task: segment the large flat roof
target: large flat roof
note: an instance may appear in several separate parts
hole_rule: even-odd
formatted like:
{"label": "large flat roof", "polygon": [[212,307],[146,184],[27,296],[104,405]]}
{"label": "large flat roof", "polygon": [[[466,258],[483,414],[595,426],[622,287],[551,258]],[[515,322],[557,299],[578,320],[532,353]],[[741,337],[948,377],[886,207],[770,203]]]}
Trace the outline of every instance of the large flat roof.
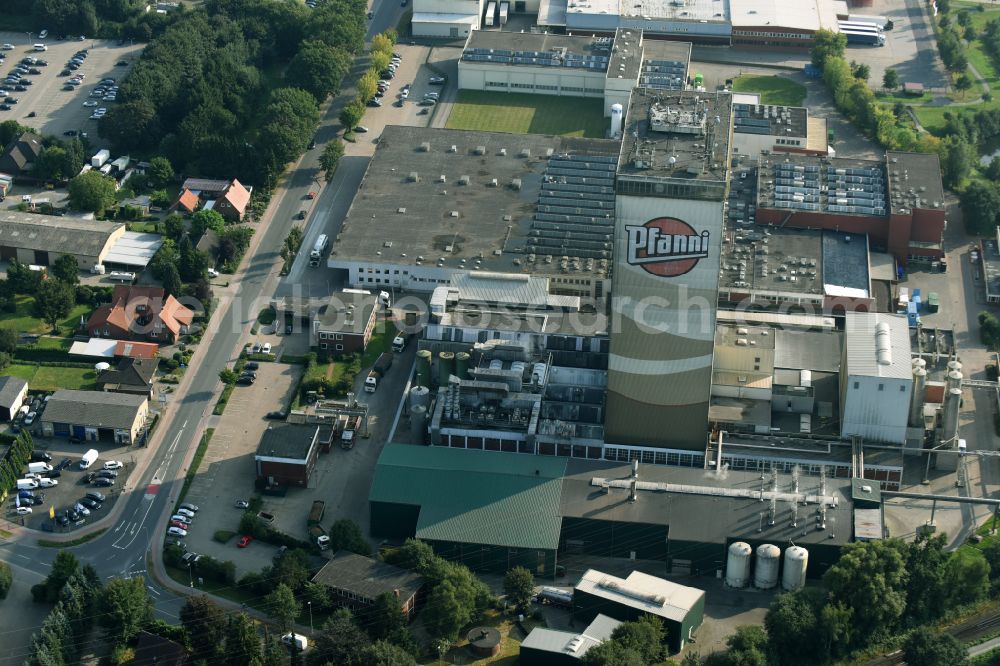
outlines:
{"label": "large flat roof", "polygon": [[311,449],[315,441],[318,425],[280,424],[269,425],[262,435],[256,453],[257,458],[277,458],[301,461],[307,460]]}
{"label": "large flat roof", "polygon": [[675,0],[589,0],[585,2],[570,2],[567,11],[571,13],[602,14],[655,19],[668,19],[672,21],[693,22],[726,22],[728,16],[729,0],[686,0],[682,2]]}
{"label": "large flat roof", "polygon": [[525,66],[570,68],[606,72],[611,53],[612,39],[608,37],[575,36],[540,33],[474,30],[471,34],[462,55],[462,60],[468,62],[483,62]]}
{"label": "large flat roof", "polygon": [[734,125],[734,132],[746,134],[757,134],[793,138],[805,138],[807,134],[807,126],[808,112],[806,108],[770,105],[737,103],[733,105]]}
{"label": "large flat roof", "polygon": [[937,208],[943,210],[944,204],[944,190],[942,182],[939,156],[935,153],[918,153],[887,151],[889,194],[894,213],[915,208]]}
{"label": "large flat roof", "polygon": [[458,130],[387,126],[331,252],[331,262],[364,262],[399,265],[423,265],[461,269],[516,273],[607,275],[612,251],[607,235],[614,233],[614,165],[618,151],[618,142],[557,136],[524,135]]}
{"label": "large flat roof", "polygon": [[332,294],[328,302],[318,308],[313,325],[314,329],[328,332],[359,335],[364,333],[376,307],[377,297],[372,293],[337,292]]}
{"label": "large flat roof", "polygon": [[[682,90],[686,84],[692,48],[691,42],[649,39],[643,39],[643,65],[638,84],[642,87],[677,90]],[[635,31],[625,31],[626,35],[630,32],[635,35]],[[613,75],[609,70],[609,77]]]}
{"label": "large flat roof", "polygon": [[671,91],[636,88],[632,93],[627,116],[618,168],[619,175],[692,181],[725,181],[728,167],[731,96],[723,92]]}
{"label": "large flat roof", "polygon": [[761,156],[758,168],[758,208],[811,211],[848,215],[884,217],[889,213],[886,171],[883,161],[792,155]]}
{"label": "large flat roof", "polygon": [[846,343],[846,371],[848,376],[868,376],[899,379],[910,379],[912,375],[909,330],[906,316],[882,313],[847,312],[845,329]]}
{"label": "large flat roof", "polygon": [[97,257],[106,249],[111,238],[118,230],[123,228],[124,224],[57,216],[36,214],[5,210],[0,213],[0,246],[11,247],[30,250],[43,250],[55,255],[64,254],[90,256]]}
{"label": "large flat roof", "polygon": [[703,590],[682,585],[634,570],[628,577],[624,579],[589,568],[577,583],[574,589],[681,623],[687,615],[706,594]]}
{"label": "large flat roof", "polygon": [[791,29],[804,32],[813,32],[820,29],[826,29],[836,31],[838,26],[837,13],[833,0],[806,0],[791,2],[780,0],[729,0],[729,18],[734,29],[750,27],[767,27]]}

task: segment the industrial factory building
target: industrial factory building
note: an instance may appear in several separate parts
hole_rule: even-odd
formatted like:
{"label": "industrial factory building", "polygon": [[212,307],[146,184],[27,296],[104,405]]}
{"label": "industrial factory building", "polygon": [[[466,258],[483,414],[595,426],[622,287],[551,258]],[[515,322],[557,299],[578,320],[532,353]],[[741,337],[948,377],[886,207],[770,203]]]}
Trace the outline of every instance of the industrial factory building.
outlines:
{"label": "industrial factory building", "polygon": [[[372,536],[382,538],[416,537],[429,542],[439,554],[482,571],[503,572],[518,564],[529,568],[538,575],[552,575],[561,554],[661,561],[675,574],[715,574],[726,569],[727,550],[733,541],[784,549],[795,543],[809,552],[802,573],[817,577],[837,559],[841,547],[852,539],[851,480],[778,471],[709,473],[702,469],[525,455],[490,451],[387,444],[377,465],[369,500]],[[756,582],[759,587],[775,587],[778,582],[776,565],[773,580],[768,576]]]}
{"label": "industrial factory building", "polygon": [[364,288],[386,287],[429,292],[458,274],[479,270],[549,276],[553,292],[599,299],[608,292],[612,254],[607,238],[615,224],[615,169],[619,143],[607,140],[390,126],[385,130],[331,251],[327,266],[344,272],[350,286]]}
{"label": "industrial factory building", "polygon": [[[826,119],[811,116],[806,108],[759,104],[760,95],[736,92],[733,96],[733,156],[748,156],[755,161],[762,151],[820,156],[828,156],[829,149]],[[752,97],[753,101],[741,101]]]}
{"label": "industrial factory building", "polygon": [[687,83],[691,46],[690,42],[671,42],[644,40],[642,32],[622,29],[615,32],[614,37],[597,37],[589,35],[559,35],[543,33],[472,31],[458,63],[458,89],[597,98],[603,100],[605,116],[611,116],[613,104],[627,105],[633,88],[637,86],[666,90],[682,90]]}

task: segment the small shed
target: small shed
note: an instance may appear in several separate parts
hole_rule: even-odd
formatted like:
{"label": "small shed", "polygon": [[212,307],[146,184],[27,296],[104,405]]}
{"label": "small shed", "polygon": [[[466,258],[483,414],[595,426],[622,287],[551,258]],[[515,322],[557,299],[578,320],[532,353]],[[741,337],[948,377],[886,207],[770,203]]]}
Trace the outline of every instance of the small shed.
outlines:
{"label": "small shed", "polygon": [[921,96],[925,92],[924,85],[918,82],[905,82],[903,86],[904,94],[914,96]]}

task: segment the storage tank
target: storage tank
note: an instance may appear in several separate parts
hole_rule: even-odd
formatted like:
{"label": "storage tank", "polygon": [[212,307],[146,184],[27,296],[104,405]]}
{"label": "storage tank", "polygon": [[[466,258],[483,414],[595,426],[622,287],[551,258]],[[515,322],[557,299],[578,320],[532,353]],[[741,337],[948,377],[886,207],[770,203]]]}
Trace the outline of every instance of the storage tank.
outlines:
{"label": "storage tank", "polygon": [[948,372],[961,372],[963,367],[961,362],[954,359],[948,362],[947,367]]}
{"label": "storage tank", "polygon": [[960,389],[964,375],[959,371],[949,371],[946,376],[946,390],[956,389]]}
{"label": "storage tank", "polygon": [[444,386],[448,384],[449,376],[455,374],[455,355],[453,352],[441,351],[438,357],[438,382],[440,386]]}
{"label": "storage tank", "polygon": [[527,366],[526,362],[520,361],[516,361],[511,364],[511,370],[518,372],[523,380],[525,370]]}
{"label": "storage tank", "polygon": [[911,365],[914,368],[920,367],[918,368],[926,369],[926,360],[922,358],[918,357],[917,358],[912,359]]}
{"label": "storage tank", "polygon": [[429,350],[419,350],[416,355],[416,382],[419,386],[430,387],[432,352]]}
{"label": "storage tank", "polygon": [[942,425],[942,441],[945,442],[951,440],[953,446],[958,434],[960,405],[961,403],[962,393],[960,389],[950,389],[946,394],[945,401],[943,406]]}
{"label": "storage tank", "polygon": [[777,586],[779,573],[781,552],[777,546],[770,544],[761,544],[756,551],[756,564],[754,574],[754,586],[759,589],[771,589]]}
{"label": "storage tank", "polygon": [[808,552],[805,548],[797,546],[792,546],[786,549],[784,556],[784,570],[782,576],[782,588],[787,591],[794,591],[804,587],[806,580],[806,575],[808,564]]}
{"label": "storage tank", "polygon": [[503,360],[494,358],[490,361],[489,366],[489,370],[501,370],[503,367]]}
{"label": "storage tank", "polygon": [[413,405],[410,409],[411,442],[418,444],[425,444],[427,428],[427,408],[422,405]]}
{"label": "storage tank", "polygon": [[921,425],[923,421],[923,417],[924,397],[926,381],[926,369],[914,365],[913,374],[913,392],[911,398],[911,402],[908,422],[910,426],[917,427]]}
{"label": "storage tank", "polygon": [[616,103],[611,106],[611,127],[610,134],[611,138],[617,138],[621,136],[623,121],[623,104]]}
{"label": "storage tank", "polygon": [[430,389],[424,386],[414,386],[410,391],[410,406],[421,406],[426,409],[429,408],[430,400]]}
{"label": "storage tank", "polygon": [[742,542],[734,542],[729,546],[727,560],[725,582],[727,586],[738,589],[746,587],[749,582],[750,565],[752,556],[752,550],[749,544]]}
{"label": "storage tank", "polygon": [[547,372],[546,363],[534,363],[532,371],[532,383],[540,386],[544,385]]}
{"label": "storage tank", "polygon": [[461,379],[468,379],[468,373],[470,362],[470,354],[466,352],[458,352],[455,356],[456,375]]}

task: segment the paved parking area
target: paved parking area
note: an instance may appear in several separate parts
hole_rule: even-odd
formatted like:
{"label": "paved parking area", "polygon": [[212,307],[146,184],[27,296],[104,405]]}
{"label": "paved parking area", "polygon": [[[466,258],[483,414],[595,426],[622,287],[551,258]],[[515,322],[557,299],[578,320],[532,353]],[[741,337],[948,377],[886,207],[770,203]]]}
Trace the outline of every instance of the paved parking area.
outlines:
{"label": "paved parking area", "polygon": [[[263,417],[268,411],[284,409],[301,376],[302,366],[277,363],[261,363],[256,383],[251,386],[236,386],[224,413],[213,426],[215,430],[205,457],[185,499],[200,508],[186,539],[189,550],[223,560],[234,560],[241,576],[249,571],[257,571],[271,562],[275,547],[255,542],[248,549],[236,549],[236,538],[224,545],[212,539],[216,530],[237,531],[242,511],[234,507],[236,499],[249,499],[254,493],[254,457],[261,435],[270,423]],[[265,511],[269,508],[270,498],[265,498]]]}
{"label": "paved parking area", "polygon": [[[43,41],[49,48],[44,52],[35,52],[32,45],[38,39],[31,39],[32,43],[26,43],[26,35],[21,33],[0,32],[0,43],[12,43],[16,48],[4,52],[7,56],[2,66],[4,76],[25,56],[38,57],[48,62],[48,66],[38,67],[42,74],[27,77],[34,83],[24,92],[10,92],[19,102],[9,111],[0,111],[0,121],[12,119],[34,128],[47,135],[62,136],[65,131],[72,130],[87,132],[92,143],[96,137],[97,121],[90,119],[92,109],[81,106],[92,92],[102,78],[109,77],[121,81],[129,70],[129,66],[115,66],[118,61],[134,62],[143,48],[143,44],[121,45],[112,40],[57,41],[50,38]],[[90,54],[77,72],[85,75],[84,83],[74,91],[63,91],[62,87],[68,78],[59,75],[75,52],[86,47]],[[107,107],[115,102],[101,102],[99,106]],[[37,115],[28,117],[33,112]]]}
{"label": "paved parking area", "polygon": [[[90,442],[72,445],[65,439],[33,436],[35,450],[47,451],[52,457],[51,463],[54,467],[65,458],[72,460],[71,464],[61,471],[57,486],[37,489],[44,497],[43,504],[33,507],[32,515],[19,517],[14,512],[14,494],[4,508],[8,519],[16,522],[23,518],[26,526],[41,530],[43,524],[51,524],[48,515],[49,506],[53,506],[58,514],[73,505],[90,491],[99,491],[107,498],[102,507],[84,522],[64,528],[55,525],[55,532],[72,531],[108,513],[117,497],[128,484],[128,477],[135,465],[135,456],[131,449],[108,442]],[[87,474],[101,470],[104,463],[111,460],[121,461],[124,465],[111,487],[93,487],[84,481]],[[97,449],[99,459],[86,471],[80,470],[78,465],[83,453],[91,448]]]}

